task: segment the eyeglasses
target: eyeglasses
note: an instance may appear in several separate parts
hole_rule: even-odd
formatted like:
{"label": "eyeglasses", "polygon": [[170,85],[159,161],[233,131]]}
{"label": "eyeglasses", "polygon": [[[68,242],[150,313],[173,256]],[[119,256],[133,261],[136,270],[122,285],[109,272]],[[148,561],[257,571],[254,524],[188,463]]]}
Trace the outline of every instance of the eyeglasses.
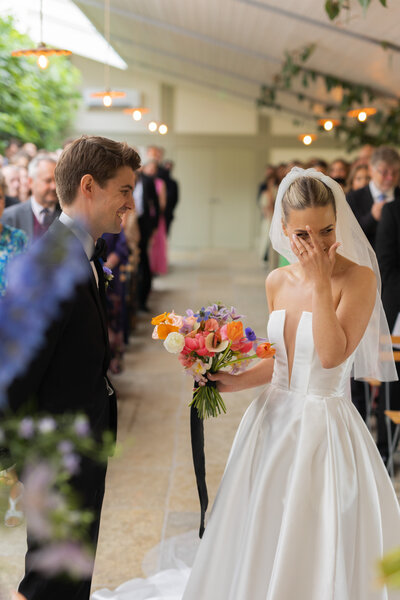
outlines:
{"label": "eyeglasses", "polygon": [[391,169],[383,168],[385,169],[380,169],[376,167],[373,167],[376,172],[380,174],[383,178],[391,177],[394,178],[398,177],[400,173],[400,169]]}

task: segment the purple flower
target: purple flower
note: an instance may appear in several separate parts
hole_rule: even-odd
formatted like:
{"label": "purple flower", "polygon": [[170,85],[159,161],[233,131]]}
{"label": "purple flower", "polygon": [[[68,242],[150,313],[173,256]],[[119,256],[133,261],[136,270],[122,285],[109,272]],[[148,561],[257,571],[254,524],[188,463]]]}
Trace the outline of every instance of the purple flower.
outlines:
{"label": "purple flower", "polygon": [[245,334],[247,339],[250,341],[254,341],[258,338],[257,337],[254,331],[249,327],[248,326],[245,330]]}
{"label": "purple flower", "polygon": [[203,306],[199,311],[199,312],[194,314],[195,317],[197,317],[197,321],[199,322],[206,321],[210,318],[211,311],[207,309],[207,311]]}
{"label": "purple flower", "polygon": [[78,239],[67,232],[65,236],[61,236],[56,240],[45,236],[31,246],[28,252],[15,258],[11,263],[12,267],[8,269],[8,286],[0,304],[0,405],[6,400],[6,390],[17,375],[21,374],[43,342],[46,330],[51,322],[57,315],[61,302],[72,295],[77,284],[85,279],[88,275],[87,267],[81,259],[82,249]]}
{"label": "purple flower", "polygon": [[113,273],[112,275],[112,270],[107,267],[104,264],[103,267],[103,271],[106,277],[107,276],[111,276],[112,278]]}
{"label": "purple flower", "polygon": [[51,417],[46,417],[42,419],[41,419],[38,424],[38,429],[40,433],[45,434],[55,431],[56,427],[56,421]]}
{"label": "purple flower", "polygon": [[91,576],[94,564],[94,557],[87,549],[75,542],[54,543],[47,545],[43,548],[34,552],[31,557],[30,568],[45,573],[48,577],[52,577],[62,574],[68,574],[76,578],[86,578]]}
{"label": "purple flower", "polygon": [[63,465],[69,473],[70,475],[74,475],[78,473],[80,469],[80,458],[77,454],[73,453],[69,453],[71,454],[65,454],[62,461]]}
{"label": "purple flower", "polygon": [[51,489],[55,479],[55,473],[49,464],[42,462],[26,468],[23,475],[24,487],[24,505],[27,521],[29,521],[31,534],[38,540],[49,540],[52,534],[52,528],[50,520],[50,512],[57,509],[63,504],[62,497]]}
{"label": "purple flower", "polygon": [[58,450],[63,454],[67,454],[72,453],[74,449],[74,445],[68,440],[62,440],[58,445]]}
{"label": "purple flower", "polygon": [[20,437],[24,438],[25,439],[29,439],[33,437],[35,429],[35,427],[33,419],[29,417],[24,417],[21,421],[19,425],[19,430],[18,430]]}
{"label": "purple flower", "polygon": [[90,428],[88,420],[85,416],[80,416],[75,419],[74,427],[75,433],[80,437],[84,437],[90,434]]}

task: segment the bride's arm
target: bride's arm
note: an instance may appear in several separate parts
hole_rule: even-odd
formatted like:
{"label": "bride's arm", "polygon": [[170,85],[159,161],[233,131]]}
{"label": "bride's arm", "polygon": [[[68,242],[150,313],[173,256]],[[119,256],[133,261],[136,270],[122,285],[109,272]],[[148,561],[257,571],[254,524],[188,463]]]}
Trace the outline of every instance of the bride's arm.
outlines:
{"label": "bride's arm", "polygon": [[[209,379],[218,383],[218,390],[221,392],[233,392],[260,386],[270,382],[271,381],[274,365],[273,359],[263,359],[253,367],[237,375],[232,375],[228,373],[221,371],[215,374],[208,374]],[[273,299],[278,279],[270,273],[266,281],[266,292],[269,311],[273,311]],[[275,275],[280,269],[274,271]]]}
{"label": "bride's arm", "polygon": [[214,374],[209,373],[208,378],[212,381],[218,382],[217,388],[221,392],[233,392],[256,387],[263,385],[271,381],[274,363],[272,358],[270,359],[262,359],[257,365],[239,374],[234,375],[221,371]]}
{"label": "bride's arm", "polygon": [[328,253],[324,253],[311,231],[309,231],[311,243],[299,238],[293,240],[292,245],[301,265],[312,282],[313,289],[312,295],[313,335],[316,351],[324,368],[333,368],[339,365],[351,355],[359,343],[365,331],[374,306],[376,293],[376,281],[374,273],[368,268],[356,265],[349,269],[344,284],[340,301],[336,311],[334,305],[331,284],[331,277],[335,261],[337,244],[333,244]]}

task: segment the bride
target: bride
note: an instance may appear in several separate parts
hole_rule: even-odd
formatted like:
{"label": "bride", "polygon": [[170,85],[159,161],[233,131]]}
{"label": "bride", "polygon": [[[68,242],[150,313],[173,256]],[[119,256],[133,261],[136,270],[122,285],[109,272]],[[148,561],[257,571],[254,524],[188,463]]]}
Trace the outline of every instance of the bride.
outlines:
{"label": "bride", "polygon": [[316,171],[295,168],[285,177],[279,188],[270,234],[273,247],[290,261],[291,265],[273,271],[267,278],[266,289],[269,309],[268,338],[276,347],[276,360],[262,361],[252,369],[236,375],[221,372],[210,376],[221,392],[230,392],[268,384],[262,393],[248,408],[238,429],[218,493],[188,581],[171,570],[146,581],[131,580],[113,592],[103,591],[95,593],[92,599],[137,600],[151,599],[190,600],[387,600],[396,596],[376,585],[376,563],[383,554],[400,543],[400,511],[394,490],[373,440],[350,399],[350,376],[353,368],[355,378],[372,377],[382,380],[396,379],[389,334],[379,295],[380,281],[375,255],[348,206],[340,186],[330,178]]}

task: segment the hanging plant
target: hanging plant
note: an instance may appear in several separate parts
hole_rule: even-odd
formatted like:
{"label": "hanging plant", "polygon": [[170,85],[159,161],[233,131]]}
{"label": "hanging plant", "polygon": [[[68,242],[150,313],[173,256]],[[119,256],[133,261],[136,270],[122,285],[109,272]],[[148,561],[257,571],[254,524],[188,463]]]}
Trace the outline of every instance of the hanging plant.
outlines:
{"label": "hanging plant", "polygon": [[[282,105],[277,103],[277,91],[288,91],[296,95],[299,102],[307,102],[310,108],[315,111],[316,105],[320,106],[319,114],[314,118],[318,119],[335,110],[340,116],[340,123],[335,129],[335,135],[345,143],[347,150],[351,151],[363,144],[380,145],[384,143],[396,145],[400,145],[400,100],[394,95],[385,94],[371,87],[352,82],[306,67],[305,64],[316,49],[316,44],[311,44],[299,50],[292,52],[286,52],[280,73],[275,76],[272,84],[262,86],[260,96],[257,102],[258,106],[268,106],[281,110],[286,108]],[[332,93],[336,88],[340,93],[335,102],[318,100],[304,93],[292,91],[292,84],[294,80],[306,89],[314,82],[318,80],[322,81],[327,93]],[[392,101],[391,106],[386,109],[378,110],[375,116],[362,123],[347,118],[348,111],[383,99]]]}
{"label": "hanging plant", "polygon": [[[325,0],[325,10],[330,19],[333,20],[337,18],[340,14],[342,10],[350,10],[351,6],[351,0]],[[365,15],[368,8],[372,0],[357,0],[362,7]],[[381,5],[387,8],[387,0],[379,0]]]}

